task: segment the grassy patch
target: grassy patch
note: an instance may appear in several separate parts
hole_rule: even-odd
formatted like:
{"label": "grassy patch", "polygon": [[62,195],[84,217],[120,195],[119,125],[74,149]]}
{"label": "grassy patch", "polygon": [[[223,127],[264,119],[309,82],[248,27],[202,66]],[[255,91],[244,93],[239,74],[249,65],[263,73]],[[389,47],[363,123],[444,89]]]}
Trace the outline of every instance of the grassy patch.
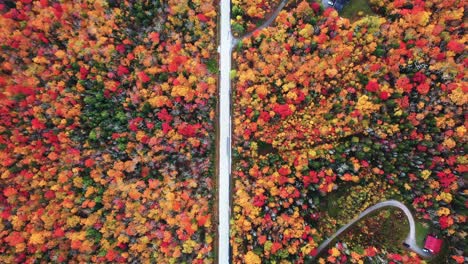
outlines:
{"label": "grassy patch", "polygon": [[278,150],[273,147],[273,145],[262,141],[258,141],[257,143],[258,147],[258,153],[261,155],[266,155],[270,153],[277,154],[278,152]]}
{"label": "grassy patch", "polygon": [[343,9],[340,13],[341,16],[347,18],[351,20],[356,20],[360,17],[360,13],[362,16],[371,15],[376,15],[372,10],[370,4],[368,0],[351,0]]}
{"label": "grassy patch", "polygon": [[[343,210],[342,206],[338,202],[339,199],[345,197],[349,195],[349,190],[347,187],[351,188],[352,186],[351,184],[347,184],[337,190],[327,195],[325,200],[326,204],[326,209],[329,216],[334,218],[338,217],[340,212]],[[350,220],[354,216],[349,216]]]}
{"label": "grassy patch", "polygon": [[384,209],[382,210],[371,214],[350,229],[342,238],[349,246],[360,248],[358,247],[365,248],[371,246],[378,246],[382,248],[385,248],[391,251],[395,251],[399,249],[404,249],[402,244],[409,231],[409,225],[404,213],[396,209]]}
{"label": "grassy patch", "polygon": [[337,217],[340,211],[340,208],[337,202],[337,200],[333,199],[329,199],[327,202],[327,213],[332,217]]}
{"label": "grassy patch", "polygon": [[424,247],[424,241],[426,237],[429,232],[431,227],[429,223],[416,221],[416,242],[418,246],[423,247]]}

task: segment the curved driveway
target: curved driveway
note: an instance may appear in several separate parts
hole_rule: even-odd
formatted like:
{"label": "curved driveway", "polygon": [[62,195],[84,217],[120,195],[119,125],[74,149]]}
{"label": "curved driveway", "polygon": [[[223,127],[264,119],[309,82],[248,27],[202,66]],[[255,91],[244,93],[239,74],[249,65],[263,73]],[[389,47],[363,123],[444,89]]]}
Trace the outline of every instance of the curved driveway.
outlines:
{"label": "curved driveway", "polygon": [[404,241],[404,245],[410,250],[425,258],[430,258],[433,256],[429,253],[422,250],[416,243],[416,228],[414,219],[409,209],[402,203],[398,201],[394,200],[389,200],[387,201],[381,202],[368,208],[364,211],[357,217],[341,228],[334,234],[320,245],[317,250],[317,256],[326,248],[327,248],[332,241],[344,232],[353,225],[371,213],[386,207],[395,207],[402,210],[405,214],[408,220],[410,226],[410,230],[408,235]]}

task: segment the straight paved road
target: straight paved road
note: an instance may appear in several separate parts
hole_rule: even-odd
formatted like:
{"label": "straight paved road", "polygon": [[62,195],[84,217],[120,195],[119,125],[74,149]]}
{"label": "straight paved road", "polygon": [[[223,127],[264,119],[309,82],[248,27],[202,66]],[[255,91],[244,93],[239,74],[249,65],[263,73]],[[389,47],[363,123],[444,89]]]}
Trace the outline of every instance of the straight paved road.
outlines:
{"label": "straight paved road", "polygon": [[230,79],[231,61],[231,56],[233,39],[230,26],[230,0],[220,0],[220,7],[221,11],[220,18],[220,44],[219,48],[220,58],[219,66],[220,72],[219,95],[219,159],[218,169],[219,173],[218,215],[219,219],[218,232],[218,264],[224,264],[229,263],[230,252],[229,247],[229,238],[230,202],[230,181],[231,159],[231,103],[230,99],[231,87]]}

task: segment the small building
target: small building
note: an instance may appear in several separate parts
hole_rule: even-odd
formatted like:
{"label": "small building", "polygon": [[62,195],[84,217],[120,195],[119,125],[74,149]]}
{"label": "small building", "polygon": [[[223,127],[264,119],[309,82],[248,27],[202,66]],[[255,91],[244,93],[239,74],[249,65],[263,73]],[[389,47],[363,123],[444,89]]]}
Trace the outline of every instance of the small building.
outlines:
{"label": "small building", "polygon": [[328,1],[322,1],[323,4],[325,8],[327,7],[331,7],[337,10],[337,11],[341,11],[344,7],[347,3],[348,5],[349,0],[330,0]]}
{"label": "small building", "polygon": [[442,248],[443,240],[438,238],[437,237],[432,235],[428,235],[425,242],[424,249],[431,253],[432,254],[438,254]]}

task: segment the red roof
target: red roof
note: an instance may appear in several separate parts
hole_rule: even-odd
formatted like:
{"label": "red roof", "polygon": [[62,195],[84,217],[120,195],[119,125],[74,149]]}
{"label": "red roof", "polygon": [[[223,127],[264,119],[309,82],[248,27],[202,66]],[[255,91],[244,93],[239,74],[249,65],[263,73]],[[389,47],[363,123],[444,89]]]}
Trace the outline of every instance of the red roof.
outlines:
{"label": "red roof", "polygon": [[436,254],[440,252],[442,246],[443,240],[430,235],[428,235],[426,239],[424,248],[426,249],[433,254]]}

